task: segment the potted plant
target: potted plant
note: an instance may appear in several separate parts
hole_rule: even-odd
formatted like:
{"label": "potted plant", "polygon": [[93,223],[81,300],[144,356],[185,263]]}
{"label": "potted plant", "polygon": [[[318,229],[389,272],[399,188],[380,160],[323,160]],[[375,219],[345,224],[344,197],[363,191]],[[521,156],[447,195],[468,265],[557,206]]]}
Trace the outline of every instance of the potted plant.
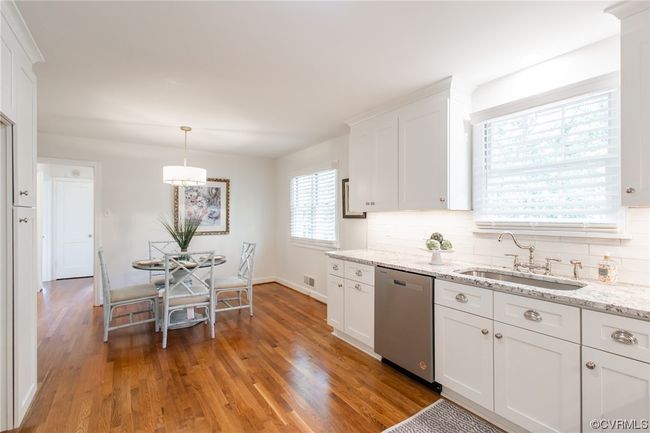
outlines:
{"label": "potted plant", "polygon": [[178,245],[180,249],[181,253],[186,253],[191,241],[201,223],[201,218],[187,218],[177,224],[172,224],[164,219],[160,220],[163,226]]}

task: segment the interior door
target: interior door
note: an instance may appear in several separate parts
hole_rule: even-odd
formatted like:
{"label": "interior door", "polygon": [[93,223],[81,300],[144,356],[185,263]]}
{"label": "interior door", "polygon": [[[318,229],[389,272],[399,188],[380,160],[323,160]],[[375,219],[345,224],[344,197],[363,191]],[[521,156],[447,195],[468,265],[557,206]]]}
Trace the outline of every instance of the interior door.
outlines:
{"label": "interior door", "polygon": [[53,202],[54,212],[54,266],[56,279],[93,276],[93,214],[93,181],[86,179],[59,179],[54,179],[54,198]]}
{"label": "interior door", "polygon": [[0,203],[4,204],[0,208],[0,245],[2,249],[0,256],[0,432],[13,428],[13,368],[12,353],[13,319],[13,293],[11,289],[10,252],[8,247],[11,243],[9,237],[11,233],[9,227],[11,226],[5,206],[9,201],[7,188],[10,176],[9,167],[12,127],[0,118]]}

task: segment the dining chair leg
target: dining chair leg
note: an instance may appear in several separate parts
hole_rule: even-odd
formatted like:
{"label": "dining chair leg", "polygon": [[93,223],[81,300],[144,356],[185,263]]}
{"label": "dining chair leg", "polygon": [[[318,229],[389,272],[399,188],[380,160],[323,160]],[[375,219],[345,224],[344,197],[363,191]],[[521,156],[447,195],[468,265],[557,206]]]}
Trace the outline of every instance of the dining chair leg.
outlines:
{"label": "dining chair leg", "polygon": [[164,349],[166,349],[167,345],[168,327],[169,327],[170,313],[166,307],[166,302],[163,308],[163,331],[162,329],[163,334],[162,347]]}
{"label": "dining chair leg", "polygon": [[108,309],[110,309],[110,306],[104,306],[103,322],[104,326],[103,336],[104,340],[105,344],[108,340],[109,326],[110,321],[109,320],[109,316]]}
{"label": "dining chair leg", "polygon": [[158,299],[153,299],[152,301],[152,305],[154,317],[154,322],[155,332],[159,332],[160,328],[160,322],[159,317],[160,313],[159,308],[159,304]]}
{"label": "dining chair leg", "polygon": [[248,302],[249,304],[250,316],[252,317],[254,313],[253,312],[253,287],[251,284],[247,289]]}

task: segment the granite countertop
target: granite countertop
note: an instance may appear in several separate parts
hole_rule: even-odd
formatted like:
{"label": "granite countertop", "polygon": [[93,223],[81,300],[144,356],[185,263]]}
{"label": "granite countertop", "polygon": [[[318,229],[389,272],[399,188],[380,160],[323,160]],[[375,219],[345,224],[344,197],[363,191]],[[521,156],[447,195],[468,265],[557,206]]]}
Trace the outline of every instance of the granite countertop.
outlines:
{"label": "granite countertop", "polygon": [[[574,290],[557,290],[533,287],[504,281],[497,281],[484,278],[461,274],[455,271],[471,268],[488,268],[495,269],[495,267],[473,263],[454,262],[443,256],[446,261],[442,266],[429,264],[430,254],[426,252],[411,254],[407,253],[373,250],[348,250],[326,252],[329,257],[371,265],[377,265],[431,276],[449,281],[486,288],[498,291],[538,298],[554,302],[650,321],[650,287],[623,285],[607,285],[587,280],[580,280],[587,286]],[[550,281],[574,281],[563,277],[547,276],[537,276]]]}

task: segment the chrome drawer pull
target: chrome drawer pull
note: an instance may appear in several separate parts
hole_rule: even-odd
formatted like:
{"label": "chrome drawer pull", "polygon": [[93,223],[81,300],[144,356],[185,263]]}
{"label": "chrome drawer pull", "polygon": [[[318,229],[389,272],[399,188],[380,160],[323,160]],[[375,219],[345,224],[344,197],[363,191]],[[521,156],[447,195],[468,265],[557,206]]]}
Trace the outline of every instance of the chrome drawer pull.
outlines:
{"label": "chrome drawer pull", "polygon": [[340,288],[344,287],[343,286],[343,285],[339,283],[339,284],[336,285]]}
{"label": "chrome drawer pull", "polygon": [[362,275],[363,274],[361,270],[357,270],[355,273],[356,276],[361,277]]}
{"label": "chrome drawer pull", "polygon": [[467,303],[468,301],[468,299],[466,295],[462,293],[458,293],[455,297],[456,301],[460,302],[461,303]]}
{"label": "chrome drawer pull", "polygon": [[622,330],[617,330],[611,334],[611,338],[620,343],[627,345],[633,345],[638,343],[637,338],[633,334],[628,331]]}
{"label": "chrome drawer pull", "polygon": [[19,223],[26,223],[28,222],[28,218],[19,218]]}
{"label": "chrome drawer pull", "polygon": [[594,362],[590,361],[588,361],[585,365],[588,369],[592,370],[595,369],[596,365]]}
{"label": "chrome drawer pull", "polygon": [[483,335],[487,335],[489,332],[489,330],[487,329],[482,329],[481,332]]}
{"label": "chrome drawer pull", "polygon": [[28,196],[29,194],[28,190],[20,190],[19,193],[20,196]]}
{"label": "chrome drawer pull", "polygon": [[359,285],[358,283],[354,285],[354,288],[358,290],[361,290],[362,289],[360,285],[360,283]]}
{"label": "chrome drawer pull", "polygon": [[496,333],[495,336],[495,338],[500,339],[504,336],[500,333]]}
{"label": "chrome drawer pull", "polygon": [[339,268],[337,264],[333,264],[332,267],[333,271],[334,269],[335,271],[339,269]]}
{"label": "chrome drawer pull", "polygon": [[541,316],[537,311],[533,310],[526,310],[523,315],[526,319],[532,321],[537,322],[542,321],[542,317]]}

